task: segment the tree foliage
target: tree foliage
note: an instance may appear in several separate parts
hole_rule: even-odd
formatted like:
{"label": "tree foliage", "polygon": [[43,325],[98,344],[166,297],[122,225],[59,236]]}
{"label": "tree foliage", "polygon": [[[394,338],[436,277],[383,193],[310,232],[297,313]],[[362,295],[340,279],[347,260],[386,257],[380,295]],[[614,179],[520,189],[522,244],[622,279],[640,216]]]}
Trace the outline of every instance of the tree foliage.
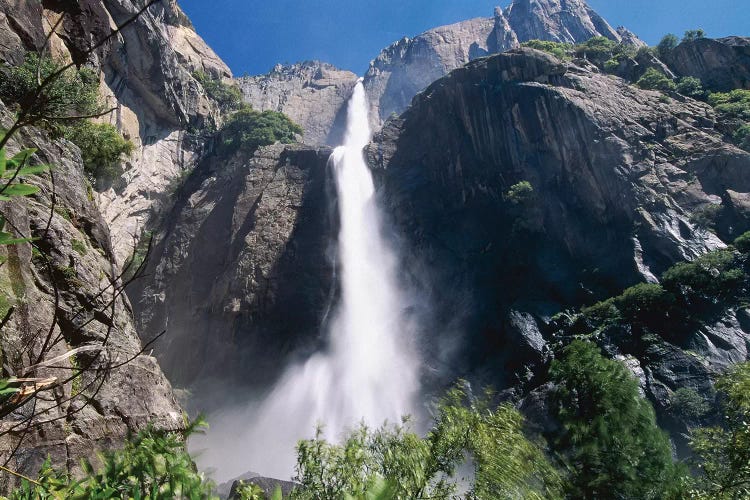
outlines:
{"label": "tree foliage", "polygon": [[659,43],[656,48],[657,54],[659,58],[664,59],[676,48],[679,43],[679,38],[675,35],[670,33],[664,36]]}
{"label": "tree foliage", "polygon": [[522,44],[522,46],[531,48],[548,53],[563,61],[569,61],[572,59],[573,51],[573,44],[542,40],[530,40]]}
{"label": "tree foliage", "polygon": [[706,92],[702,82],[700,79],[688,76],[680,79],[677,84],[676,89],[680,94],[696,99],[703,100],[706,96]]}
{"label": "tree foliage", "polygon": [[706,34],[704,30],[699,28],[700,29],[688,30],[684,33],[682,42],[694,41],[701,38],[704,38]]}
{"label": "tree foliage", "polygon": [[523,417],[511,405],[492,406],[487,398],[475,399],[459,388],[452,389],[439,406],[434,425],[424,439],[401,426],[385,426],[372,431],[363,426],[351,433],[342,445],[330,444],[319,435],[316,439],[300,442],[298,449],[297,481],[301,484],[291,496],[299,499],[342,498],[349,495],[355,498],[365,498],[369,490],[384,480],[391,494],[384,498],[405,499],[455,499],[456,485],[454,477],[458,466],[464,464],[468,455],[474,467],[474,481],[468,498],[486,499],[505,498],[557,498],[560,493],[560,476],[547,460],[541,448],[523,435]]}
{"label": "tree foliage", "polygon": [[239,88],[235,85],[231,85],[223,82],[222,80],[202,71],[195,71],[193,76],[204,88],[209,97],[213,99],[219,106],[222,111],[233,111],[239,109],[242,103],[242,94]]}
{"label": "tree foliage", "polygon": [[671,91],[677,89],[674,81],[662,72],[655,68],[649,68],[637,82],[636,84],[641,88],[647,90]]}
{"label": "tree foliage", "polygon": [[690,423],[698,422],[703,417],[710,412],[711,408],[706,399],[693,389],[688,387],[682,387],[674,391],[670,399],[670,404],[673,414]]}
{"label": "tree foliage", "polygon": [[114,126],[106,123],[95,123],[88,120],[84,120],[66,128],[64,133],[65,137],[75,144],[80,148],[85,171],[91,180],[96,180],[100,179],[109,180],[119,177],[122,173],[121,165],[123,157],[131,154],[134,147],[131,142],[123,138]]}
{"label": "tree foliage", "polygon": [[719,115],[720,119],[725,122],[730,133],[731,139],[739,146],[750,152],[750,90],[736,89],[726,93],[711,93],[708,97],[708,102],[712,105]]}
{"label": "tree foliage", "polygon": [[556,441],[556,448],[570,472],[569,495],[574,498],[626,498],[630,499],[669,498],[679,489],[679,472],[672,460],[671,449],[667,435],[658,428],[651,404],[639,392],[638,383],[622,363],[604,358],[596,346],[577,339],[564,349],[562,359],[554,361],[550,369],[550,377],[556,386],[554,397],[556,413],[562,425],[562,430]]}
{"label": "tree foliage", "polygon": [[529,181],[520,181],[510,187],[504,196],[505,200],[515,205],[523,204],[526,203],[532,199],[534,195],[534,189],[532,185]]}
{"label": "tree foliage", "polygon": [[715,108],[717,112],[727,117],[750,121],[750,90],[736,89],[726,93],[711,93],[708,98],[708,102]]}
{"label": "tree foliage", "polygon": [[51,81],[51,83],[39,91],[40,83],[61,69],[63,65],[48,57],[41,57],[35,53],[31,52],[26,55],[23,64],[16,66],[5,66],[2,70],[3,76],[0,80],[0,97],[6,105],[25,110],[27,124],[37,124],[58,131],[62,121],[69,121],[71,116],[84,116],[98,113],[101,109],[98,97],[99,78],[92,70],[85,68],[78,69],[69,68]]}
{"label": "tree foliage", "polygon": [[199,420],[187,426],[186,432],[169,432],[149,427],[126,441],[124,448],[120,450],[105,452],[100,455],[102,466],[96,470],[88,461],[83,461],[84,478],[76,479],[56,470],[47,461],[43,466],[38,479],[34,481],[25,480],[22,485],[10,495],[10,500],[33,500],[42,499],[101,500],[117,498],[151,500],[165,500],[177,498],[212,498],[212,485],[198,472],[191,458],[185,449],[185,437],[203,425],[203,421]]}
{"label": "tree foliage", "polygon": [[282,113],[268,110],[261,112],[254,110],[249,106],[245,106],[230,117],[221,131],[221,147],[225,152],[232,153],[239,150],[252,152],[261,146],[273,144],[277,142],[290,143],[295,141],[296,136],[303,133],[303,129]]}
{"label": "tree foliage", "polygon": [[703,476],[699,477],[699,493],[695,496],[708,499],[737,499],[750,497],[750,363],[743,363],[732,369],[717,382],[716,389],[721,394],[724,417],[722,425],[694,430],[691,437],[691,445],[697,457],[697,462]]}

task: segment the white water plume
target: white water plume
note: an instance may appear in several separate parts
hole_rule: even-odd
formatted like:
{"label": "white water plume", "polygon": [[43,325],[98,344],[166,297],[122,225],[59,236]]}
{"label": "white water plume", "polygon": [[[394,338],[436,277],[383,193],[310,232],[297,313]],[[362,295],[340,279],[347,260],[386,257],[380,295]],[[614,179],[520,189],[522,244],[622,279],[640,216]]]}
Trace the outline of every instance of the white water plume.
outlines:
{"label": "white water plume", "polygon": [[232,477],[250,470],[272,477],[289,478],[294,472],[296,442],[300,439],[313,437],[317,424],[323,424],[326,438],[333,439],[363,421],[371,426],[400,421],[401,416],[415,413],[418,393],[420,364],[413,345],[412,328],[404,314],[405,302],[396,277],[397,258],[383,236],[372,176],[363,156],[363,149],[370,140],[366,95],[361,80],[356,86],[348,105],[347,126],[344,145],[336,149],[331,158],[337,188],[340,228],[338,243],[341,295],[328,331],[329,341],[327,349],[315,354],[303,364],[290,367],[264,401],[243,413],[212,417],[207,449],[198,460],[203,467],[215,467],[221,476]]}

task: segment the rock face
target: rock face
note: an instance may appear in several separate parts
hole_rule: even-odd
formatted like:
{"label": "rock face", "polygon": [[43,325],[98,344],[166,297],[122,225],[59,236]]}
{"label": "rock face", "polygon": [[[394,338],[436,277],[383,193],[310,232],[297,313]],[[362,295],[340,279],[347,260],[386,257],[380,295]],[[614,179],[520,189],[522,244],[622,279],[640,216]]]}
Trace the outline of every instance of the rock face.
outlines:
{"label": "rock face", "polygon": [[[2,211],[16,235],[37,238],[38,254],[27,244],[1,247],[4,264],[0,269],[0,295],[4,316],[10,306],[15,308],[9,323],[3,326],[0,342],[4,376],[68,379],[75,369],[90,368],[79,380],[66,383],[40,399],[3,418],[0,424],[0,459],[5,463],[15,446],[19,446],[7,466],[33,478],[48,455],[54,465],[78,473],[81,458],[96,460],[95,451],[120,446],[127,435],[152,423],[159,428],[180,430],[183,426],[182,411],[175,401],[171,387],[153,357],[139,353],[143,347],[135,329],[130,304],[122,292],[113,297],[111,282],[117,275],[109,230],[87,186],[78,149],[66,141],[55,141],[30,128],[15,138],[26,147],[39,147],[35,162],[54,165],[54,188],[49,174],[28,179],[41,188],[41,192],[29,198],[2,203]],[[24,369],[38,363],[48,331],[54,341],[45,361],[61,356],[51,367],[41,366],[30,371]],[[0,491],[7,491],[16,484],[13,476],[2,474]],[[97,371],[132,358],[130,362],[109,372],[107,377]],[[26,436],[24,421],[34,414],[32,431]],[[3,107],[3,125],[8,126],[8,115]],[[18,142],[11,142],[10,151],[16,151],[20,147]]]}
{"label": "rock face", "polygon": [[[330,149],[277,145],[263,148],[250,157],[242,153],[231,158],[207,157],[180,191],[176,205],[156,232],[156,241],[147,274],[153,277],[136,285],[131,292],[139,318],[139,326],[146,331],[169,329],[170,334],[159,360],[172,381],[179,386],[194,388],[218,379],[244,385],[263,384],[281,368],[284,355],[293,349],[316,341],[332,292],[332,261],[329,247],[333,221],[328,194],[327,165]],[[210,399],[211,391],[195,391],[202,403]]]}
{"label": "rock face", "polygon": [[24,51],[35,50],[43,45],[45,35],[61,14],[66,16],[59,30],[50,40],[51,53],[59,59],[71,58],[79,64],[87,63],[101,72],[103,101],[117,110],[106,118],[135,144],[135,152],[126,164],[126,172],[120,180],[98,194],[101,208],[112,230],[115,253],[120,264],[131,254],[133,245],[153,211],[158,209],[171,180],[192,167],[203,152],[204,140],[198,135],[189,132],[220,121],[219,111],[191,74],[199,69],[217,78],[230,78],[232,73],[196,33],[174,0],[157,3],[132,24],[86,59],[85,52],[136,13],[143,3],[124,0],[89,0],[78,2],[32,2],[4,0],[0,5],[0,60],[17,63],[22,60]]}
{"label": "rock face", "polygon": [[284,113],[303,128],[304,132],[302,142],[313,145],[339,145],[342,141],[345,124],[346,104],[357,81],[358,77],[354,73],[338,69],[331,65],[315,61],[286,66],[278,65],[269,73],[265,75],[239,78],[237,81],[243,93],[244,100],[258,110],[271,110]]}
{"label": "rock face", "polygon": [[701,79],[706,87],[715,91],[726,92],[736,88],[750,89],[750,38],[736,37],[729,37],[720,39],[701,38],[696,40],[683,42],[670,52],[665,61],[678,76],[691,76]]}
{"label": "rock face", "polygon": [[393,113],[398,114],[408,106],[413,96],[437,79],[475,58],[506,50],[519,44],[515,35],[510,29],[502,12],[498,9],[494,18],[478,18],[432,29],[412,39],[404,38],[383,50],[371,64],[365,78],[365,86],[370,102],[371,110],[370,115],[375,129]]}
{"label": "rock face", "polygon": [[[750,155],[727,143],[713,127],[714,117],[710,106],[687,99],[664,101],[658,93],[639,90],[622,80],[574,65],[565,65],[543,53],[527,49],[519,49],[472,62],[429,86],[400,118],[391,120],[368,148],[368,160],[381,179],[383,199],[414,252],[405,269],[428,269],[429,280],[422,285],[434,298],[435,326],[427,331],[475,331],[464,343],[463,361],[449,377],[472,370],[498,383],[498,373],[510,384],[519,374],[518,345],[525,346],[524,358],[542,360],[544,351],[530,316],[542,325],[556,312],[605,298],[639,281],[654,281],[669,265],[724,246],[721,238],[732,239],[743,226],[719,226],[717,234],[696,226],[694,214],[714,205],[734,215],[733,201],[745,198],[729,192],[747,193]],[[726,363],[727,354],[717,354],[709,359],[705,374]],[[748,338],[744,330],[732,330],[730,344],[739,346]],[[746,356],[737,346],[729,348],[738,359]],[[429,343],[440,346],[448,340],[435,337]],[[415,279],[420,282],[425,276],[415,271]],[[652,374],[656,365],[644,365]],[[526,180],[532,189],[522,189]]]}
{"label": "rock face", "polygon": [[615,30],[600,16],[590,8],[584,0],[515,0],[507,9],[505,13],[511,27],[521,41],[536,39],[568,43],[578,43],[589,39],[595,36],[603,36],[610,39],[620,41],[621,35]]}
{"label": "rock face", "polygon": [[365,78],[365,85],[371,105],[371,118],[375,130],[394,113],[399,114],[406,109],[415,95],[437,79],[474,59],[518,47],[520,43],[534,39],[549,40],[570,43],[579,43],[596,36],[603,36],[610,39],[638,45],[646,45],[625,28],[615,30],[582,0],[516,0],[504,11],[497,7],[493,18],[480,18],[432,29],[412,39],[406,37],[385,49],[371,64]]}

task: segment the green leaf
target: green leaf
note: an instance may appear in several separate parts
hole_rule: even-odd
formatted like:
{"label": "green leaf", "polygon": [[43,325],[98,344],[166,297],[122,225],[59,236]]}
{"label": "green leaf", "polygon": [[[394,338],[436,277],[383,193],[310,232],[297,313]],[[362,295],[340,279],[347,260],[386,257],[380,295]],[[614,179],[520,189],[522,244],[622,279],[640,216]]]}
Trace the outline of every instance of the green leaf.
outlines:
{"label": "green leaf", "polygon": [[7,161],[6,160],[6,153],[5,148],[1,148],[0,151],[0,175],[4,175],[6,168]]}
{"label": "green leaf", "polygon": [[8,233],[0,232],[0,245],[14,245],[34,241],[34,238],[14,238]]}
{"label": "green leaf", "polygon": [[30,167],[23,167],[19,169],[8,170],[1,174],[3,178],[22,177],[42,173],[48,171],[51,167],[48,165],[41,164],[43,165],[32,166]]}
{"label": "green leaf", "polygon": [[12,157],[11,161],[17,165],[21,165],[24,163],[36,153],[37,149],[33,148],[29,148],[21,151]]}
{"label": "green leaf", "polygon": [[40,191],[39,187],[27,184],[12,184],[1,191],[0,192],[0,196],[10,197],[19,196],[28,196],[36,193]]}
{"label": "green leaf", "polygon": [[273,493],[271,497],[271,500],[283,500],[283,495],[280,486],[277,486]]}

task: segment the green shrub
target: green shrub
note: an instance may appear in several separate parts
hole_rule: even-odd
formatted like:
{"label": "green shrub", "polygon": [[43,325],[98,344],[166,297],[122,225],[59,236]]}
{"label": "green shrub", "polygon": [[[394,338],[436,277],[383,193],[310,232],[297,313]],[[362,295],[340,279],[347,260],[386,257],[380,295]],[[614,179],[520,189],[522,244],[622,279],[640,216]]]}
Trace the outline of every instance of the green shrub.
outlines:
{"label": "green shrub", "polygon": [[372,432],[363,426],[351,433],[341,445],[331,444],[320,437],[299,443],[298,450],[297,480],[300,485],[291,496],[295,499],[328,499],[353,497],[362,499],[373,485],[384,482],[390,486],[390,494],[384,498],[420,498],[443,499],[455,498],[456,486],[453,476],[458,466],[466,463],[469,456],[475,473],[470,498],[560,498],[560,476],[549,463],[539,446],[526,438],[523,431],[523,418],[517,410],[507,403],[493,408],[488,399],[470,399],[464,391],[454,388],[439,406],[434,425],[424,439],[400,426],[384,426]]}
{"label": "green shrub", "polygon": [[693,430],[691,437],[691,446],[697,458],[697,464],[702,473],[699,479],[700,494],[696,498],[723,500],[731,500],[750,497],[750,424],[750,363],[743,363],[736,366],[718,380],[716,388],[721,395],[723,418],[720,426]]}
{"label": "green shrub", "polygon": [[540,40],[530,40],[522,44],[522,46],[531,48],[548,53],[563,61],[568,61],[572,59],[573,50],[573,46],[572,44]]}
{"label": "green shrub", "polygon": [[692,388],[682,387],[675,391],[670,399],[670,406],[673,414],[687,421],[692,422],[698,421],[712,410],[710,406],[702,396]]}
{"label": "green shrub", "polygon": [[685,96],[701,100],[706,97],[706,92],[700,79],[687,76],[689,77],[684,77],[679,80],[676,87],[677,92]]}
{"label": "green shrub", "polygon": [[86,245],[83,241],[75,239],[74,238],[71,242],[71,246],[73,250],[80,254],[81,256],[85,256],[86,255],[88,250],[87,249]]}
{"label": "green shrub", "polygon": [[525,204],[533,199],[534,191],[532,184],[528,181],[520,181],[510,187],[504,196],[505,200],[515,205]]}
{"label": "green shrub", "polygon": [[744,254],[750,253],[750,231],[744,233],[735,239],[733,243],[734,247],[740,252]]}
{"label": "green shrub", "polygon": [[614,73],[619,68],[620,64],[620,62],[616,59],[610,59],[605,62],[604,66],[604,70],[609,73]]}
{"label": "green shrub", "polygon": [[582,308],[581,311],[582,315],[596,326],[595,327],[604,325],[610,322],[621,318],[619,310],[615,305],[615,298],[611,298],[599,302],[591,306]]}
{"label": "green shrub", "polygon": [[223,127],[220,135],[221,139],[221,149],[228,154],[239,150],[254,152],[258,147],[272,144],[276,142],[291,143],[296,140],[296,136],[303,133],[302,128],[290,120],[287,116],[282,113],[267,110],[262,112],[255,111],[250,106],[245,106],[232,115]]}
{"label": "green shrub", "polygon": [[740,263],[731,249],[723,249],[711,252],[699,257],[692,262],[678,263],[663,274],[662,281],[663,287],[678,296],[683,297],[687,304],[694,304],[702,302],[715,303],[721,300],[736,300],[745,279],[745,275]]}
{"label": "green shrub", "polygon": [[209,97],[215,101],[223,111],[231,111],[239,109],[242,103],[242,94],[240,90],[237,86],[224,83],[221,79],[216,78],[202,71],[195,71],[193,76],[204,88]]}
{"label": "green shrub", "polygon": [[711,229],[715,228],[718,219],[723,209],[722,204],[708,204],[693,212],[688,219],[697,227],[703,229]]}
{"label": "green shrub", "polygon": [[649,402],[640,394],[638,382],[622,363],[605,358],[596,346],[587,342],[576,340],[564,349],[561,359],[553,361],[549,371],[550,379],[555,385],[553,396],[554,408],[561,425],[555,445],[570,473],[569,498],[670,498],[679,487],[679,478],[682,474],[672,460],[671,446],[666,435],[657,425],[654,411]]}
{"label": "green shrub", "polygon": [[685,33],[682,41],[685,42],[693,41],[705,37],[705,31],[701,28],[693,30],[687,30]]}
{"label": "green shrub", "polygon": [[750,90],[736,89],[726,93],[711,93],[708,97],[709,104],[715,108],[717,112],[727,117],[750,121]]}
{"label": "green shrub", "polygon": [[649,90],[670,91],[675,90],[676,86],[674,82],[670,78],[660,71],[654,68],[649,68],[638,81],[637,84],[641,89]]}
{"label": "green shrub", "polygon": [[25,110],[27,114],[27,123],[39,124],[57,131],[62,117],[88,115],[100,111],[98,96],[99,78],[94,72],[86,68],[76,70],[72,68],[66,71],[49,85],[38,96],[34,93],[38,89],[37,68],[42,80],[59,70],[62,65],[47,57],[40,58],[36,53],[27,53],[24,63],[18,66],[6,66],[1,70],[0,87],[0,97],[6,104]]}
{"label": "green shrub", "polygon": [[[36,484],[25,481],[19,489],[11,493],[10,500],[30,500],[59,498],[82,499],[136,498],[146,500],[166,500],[176,498],[216,498],[211,495],[212,484],[204,479],[203,475],[197,472],[195,465],[185,449],[185,434],[175,433],[148,428],[127,441],[123,450],[101,453],[102,466],[97,470],[88,462],[83,463],[84,478],[77,480],[53,469],[47,461],[43,467]],[[194,432],[199,422],[188,427],[188,433]]]}
{"label": "green shrub", "polygon": [[114,126],[104,123],[96,123],[84,120],[66,128],[64,133],[65,137],[80,148],[85,171],[91,180],[111,180],[120,176],[123,171],[121,165],[123,157],[131,154],[134,147],[131,142],[123,138]]}
{"label": "green shrub", "polygon": [[663,59],[667,57],[671,52],[679,44],[679,40],[677,36],[671,33],[664,36],[659,43],[656,48],[657,54],[659,58]]}
{"label": "green shrub", "polygon": [[577,57],[583,57],[597,63],[603,63],[611,58],[618,44],[617,42],[602,36],[598,36],[592,38],[587,41],[577,45],[573,48]]}
{"label": "green shrub", "polygon": [[647,324],[652,324],[661,320],[674,304],[674,297],[658,284],[650,283],[641,283],[627,289],[619,296],[615,299],[614,303],[625,319],[629,321],[638,321]]}
{"label": "green shrub", "polygon": [[740,126],[734,134],[733,138],[736,144],[743,149],[750,152],[750,123],[745,124]]}

